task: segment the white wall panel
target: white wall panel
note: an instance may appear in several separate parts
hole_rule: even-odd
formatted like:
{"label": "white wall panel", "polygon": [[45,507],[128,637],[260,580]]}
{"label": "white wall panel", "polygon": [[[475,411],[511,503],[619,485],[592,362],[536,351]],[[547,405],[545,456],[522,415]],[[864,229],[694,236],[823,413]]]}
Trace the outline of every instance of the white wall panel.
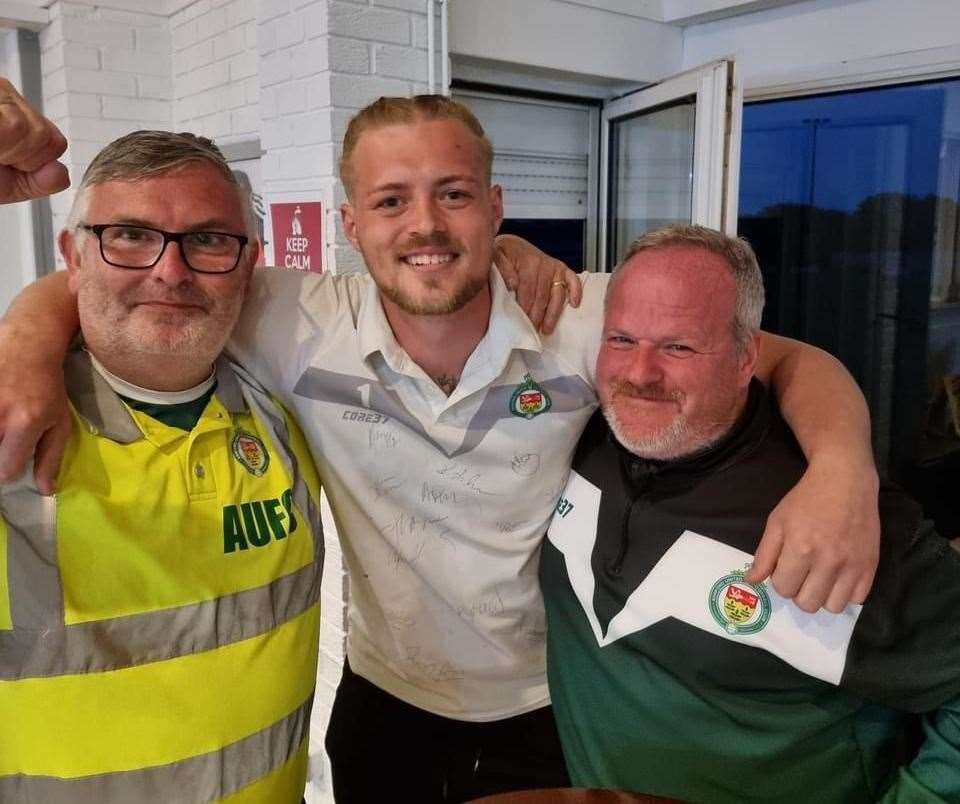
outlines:
{"label": "white wall panel", "polygon": [[690,68],[717,58],[734,56],[747,89],[771,84],[796,82],[813,73],[826,71],[839,74],[851,71],[850,64],[893,57],[914,63],[918,58],[907,59],[907,55],[929,52],[931,63],[943,58],[936,51],[960,47],[960,3],[955,0],[855,0],[811,0],[786,7],[685,28],[683,55],[683,68]]}
{"label": "white wall panel", "polygon": [[682,58],[683,29],[619,13],[551,0],[471,0],[450,3],[450,50],[451,54],[647,84],[679,71]]}

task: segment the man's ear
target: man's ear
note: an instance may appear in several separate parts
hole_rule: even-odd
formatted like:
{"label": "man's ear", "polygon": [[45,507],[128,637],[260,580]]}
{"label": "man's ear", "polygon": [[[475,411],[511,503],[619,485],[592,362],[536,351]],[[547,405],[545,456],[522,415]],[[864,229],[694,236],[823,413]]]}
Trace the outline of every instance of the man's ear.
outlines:
{"label": "man's ear", "polygon": [[79,250],[81,237],[76,233],[64,228],[59,234],[57,240],[59,250],[65,262],[68,274],[68,288],[76,295],[79,283],[79,272],[81,268],[81,262]]}
{"label": "man's ear", "polygon": [[345,235],[354,247],[359,251],[360,249],[358,237],[357,225],[352,205],[347,201],[341,205],[340,211]]}
{"label": "man's ear", "polygon": [[741,387],[746,387],[749,383],[755,372],[759,355],[759,344],[760,338],[759,333],[756,332],[751,335],[746,344],[741,347],[739,355],[738,366],[738,374]]}
{"label": "man's ear", "polygon": [[255,239],[248,243],[249,255],[249,261],[251,266],[257,266],[262,250],[262,244],[259,239]]}
{"label": "man's ear", "polygon": [[504,216],[502,189],[500,185],[495,184],[490,187],[489,196],[494,215],[494,223],[493,234],[496,235],[502,223]]}

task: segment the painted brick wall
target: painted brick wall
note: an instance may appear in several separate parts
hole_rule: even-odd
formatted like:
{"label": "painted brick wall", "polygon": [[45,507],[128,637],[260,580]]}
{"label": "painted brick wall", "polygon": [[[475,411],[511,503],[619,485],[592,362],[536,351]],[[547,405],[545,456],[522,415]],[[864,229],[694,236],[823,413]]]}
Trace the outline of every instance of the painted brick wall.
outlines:
{"label": "painted brick wall", "polygon": [[335,175],[345,126],[353,113],[381,95],[407,95],[425,91],[427,72],[426,39],[426,0],[261,0],[258,14],[261,94],[260,105],[262,144],[265,151],[263,172],[266,201],[298,200],[305,193],[316,193],[327,209],[327,264],[339,273],[364,270],[362,261],[343,237],[337,209],[345,198]]}
{"label": "painted brick wall", "polygon": [[[75,184],[92,158],[111,139],[140,128],[169,128],[172,120],[171,43],[169,21],[166,17],[69,2],[55,2],[50,8],[51,22],[40,34],[44,110],[63,131],[70,143],[65,159]],[[67,191],[51,198],[54,232],[63,226],[73,193]]]}
{"label": "painted brick wall", "polygon": [[256,0],[198,0],[171,16],[173,97],[173,120],[177,129],[191,131],[214,139],[221,145],[255,138],[260,134],[256,7]]}

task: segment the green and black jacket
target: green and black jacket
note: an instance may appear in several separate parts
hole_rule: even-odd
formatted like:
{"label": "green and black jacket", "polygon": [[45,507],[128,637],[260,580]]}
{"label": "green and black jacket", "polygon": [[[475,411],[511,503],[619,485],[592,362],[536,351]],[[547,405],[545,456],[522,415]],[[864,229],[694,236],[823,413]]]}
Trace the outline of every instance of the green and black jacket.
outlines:
{"label": "green and black jacket", "polygon": [[[701,802],[777,801],[781,802],[960,801],[960,556],[921,519],[918,507],[897,489],[884,486],[880,499],[882,530],[881,559],[872,592],[863,607],[851,606],[843,614],[805,614],[769,587],[744,584],[741,574],[760,541],[768,514],[801,477],[806,464],[795,439],[756,380],[742,418],[727,437],[703,454],[668,463],[642,460],[616,444],[600,414],[593,417],[580,443],[571,475],[544,545],[540,573],[548,620],[548,672],[551,695],[572,780],[576,786],[635,790]],[[925,741],[916,760],[898,769],[899,735],[906,719],[922,714]]]}

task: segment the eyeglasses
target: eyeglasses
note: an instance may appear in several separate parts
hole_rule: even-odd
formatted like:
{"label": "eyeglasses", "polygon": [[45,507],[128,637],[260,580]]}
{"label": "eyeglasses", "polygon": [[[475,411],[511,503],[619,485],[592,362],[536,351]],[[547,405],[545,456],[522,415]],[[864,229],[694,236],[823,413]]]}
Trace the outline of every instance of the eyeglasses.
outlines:
{"label": "eyeglasses", "polygon": [[157,264],[171,240],[179,245],[182,258],[191,270],[201,273],[219,274],[231,272],[237,267],[243,250],[249,239],[241,235],[217,232],[170,232],[146,227],[118,224],[100,224],[96,225],[80,224],[78,228],[92,232],[99,240],[101,256],[106,263],[116,267],[128,269],[149,269]]}

